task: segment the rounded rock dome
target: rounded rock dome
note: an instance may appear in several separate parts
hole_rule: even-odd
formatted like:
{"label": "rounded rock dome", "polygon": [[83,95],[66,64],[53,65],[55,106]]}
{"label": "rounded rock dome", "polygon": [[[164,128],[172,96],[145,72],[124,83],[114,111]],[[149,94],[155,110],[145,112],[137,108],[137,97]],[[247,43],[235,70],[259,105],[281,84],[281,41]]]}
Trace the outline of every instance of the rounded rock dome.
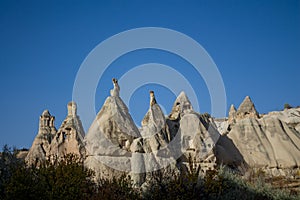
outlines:
{"label": "rounded rock dome", "polygon": [[42,116],[47,116],[47,117],[51,116],[49,112],[49,110],[44,110],[42,114]]}

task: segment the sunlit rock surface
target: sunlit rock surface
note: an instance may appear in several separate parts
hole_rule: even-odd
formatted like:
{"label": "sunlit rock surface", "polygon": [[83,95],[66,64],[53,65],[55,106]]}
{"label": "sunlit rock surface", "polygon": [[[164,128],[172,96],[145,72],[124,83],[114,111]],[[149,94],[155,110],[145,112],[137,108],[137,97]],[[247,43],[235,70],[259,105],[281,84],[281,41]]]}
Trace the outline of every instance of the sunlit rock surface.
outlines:
{"label": "sunlit rock surface", "polygon": [[38,164],[50,158],[60,158],[69,153],[75,154],[84,161],[85,166],[94,170],[97,178],[108,178],[119,177],[123,175],[130,175],[136,186],[142,186],[151,178],[152,172],[168,168],[180,172],[189,170],[189,162],[193,162],[194,166],[200,167],[202,174],[209,170],[213,169],[218,165],[226,165],[244,174],[250,168],[261,168],[274,175],[286,175],[287,170],[299,170],[300,158],[300,108],[294,108],[271,112],[267,114],[259,114],[251,99],[248,95],[237,109],[232,104],[229,110],[228,118],[216,119],[206,113],[202,114],[195,112],[191,103],[185,93],[181,92],[175,100],[171,113],[166,117],[156,100],[154,92],[150,91],[149,108],[141,123],[141,129],[137,128],[126,106],[120,97],[120,87],[117,80],[113,79],[113,88],[85,136],[74,102],[68,104],[68,114],[57,132],[54,123],[54,118],[46,109],[40,117],[39,130],[25,159],[28,164]]}

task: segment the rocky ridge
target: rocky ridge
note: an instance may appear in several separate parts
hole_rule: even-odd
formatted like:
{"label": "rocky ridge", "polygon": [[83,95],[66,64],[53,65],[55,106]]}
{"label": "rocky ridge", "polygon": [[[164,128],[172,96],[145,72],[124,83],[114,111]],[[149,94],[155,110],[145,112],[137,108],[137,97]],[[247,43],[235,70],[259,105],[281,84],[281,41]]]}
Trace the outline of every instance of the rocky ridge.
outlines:
{"label": "rocky ridge", "polygon": [[137,186],[143,185],[151,175],[151,172],[169,167],[179,171],[188,170],[189,158],[193,158],[194,164],[200,167],[202,174],[219,165],[224,164],[243,173],[249,168],[262,168],[267,172],[274,175],[287,175],[288,170],[299,170],[300,158],[300,108],[288,109],[263,115],[259,115],[251,99],[247,96],[236,111],[234,104],[230,108],[228,118],[222,119],[215,119],[208,115],[195,112],[186,94],[182,91],[175,101],[171,113],[165,116],[156,100],[154,92],[150,90],[150,98],[149,109],[141,123],[142,127],[138,129],[134,123],[127,107],[119,96],[120,87],[117,80],[113,78],[113,88],[89,129],[85,137],[80,120],[76,113],[76,104],[72,102],[68,104],[68,115],[57,132],[54,123],[54,117],[50,115],[49,111],[44,111],[40,118],[39,131],[26,158],[27,162],[31,164],[41,162],[50,157],[61,157],[69,153],[77,154],[83,160],[86,167],[93,169],[98,177],[112,178],[120,176],[124,173],[129,174]]}
{"label": "rocky ridge", "polygon": [[233,142],[236,148],[250,168],[258,168],[263,169],[268,173],[277,176],[281,175],[285,176],[292,173],[290,171],[297,171],[300,165],[300,134],[299,130],[300,116],[300,108],[296,108],[286,109],[282,111],[271,112],[267,114],[259,115],[255,108],[254,104],[248,96],[245,99],[235,112],[232,105],[230,109],[228,120],[223,121],[223,126],[227,126],[227,129],[223,130],[223,135],[227,137]]}
{"label": "rocky ridge", "polygon": [[68,115],[62,123],[58,131],[55,127],[54,124],[55,117],[50,115],[49,111],[45,110],[40,117],[38,134],[34,140],[32,145],[25,159],[28,164],[40,164],[47,160],[47,161],[51,161],[54,159],[59,159],[63,158],[66,154],[72,154],[76,155],[80,159],[84,159],[85,155],[85,147],[83,143],[84,133],[83,127],[79,117],[77,114],[77,108],[75,102],[70,102],[67,107],[68,111]]}

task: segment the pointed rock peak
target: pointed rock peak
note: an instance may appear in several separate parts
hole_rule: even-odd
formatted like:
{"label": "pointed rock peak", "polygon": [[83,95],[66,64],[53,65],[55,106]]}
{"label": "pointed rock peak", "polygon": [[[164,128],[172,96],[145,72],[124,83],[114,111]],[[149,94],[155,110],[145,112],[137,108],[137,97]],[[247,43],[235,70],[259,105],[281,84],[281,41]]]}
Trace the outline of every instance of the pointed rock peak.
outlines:
{"label": "pointed rock peak", "polygon": [[249,96],[246,96],[242,103],[240,105],[238,109],[238,110],[249,109],[252,107],[254,107],[254,104]]}
{"label": "pointed rock peak", "polygon": [[52,128],[56,130],[54,126],[55,117],[53,116],[51,116],[50,112],[48,110],[44,110],[41,116],[40,115],[39,128],[39,133],[43,133],[45,132],[47,133],[52,131],[47,129],[52,129]]}
{"label": "pointed rock peak", "polygon": [[[133,120],[130,114],[126,105],[119,96],[120,89],[117,80],[113,79],[114,88],[110,92],[111,96],[107,97],[103,105],[89,129],[85,137],[86,147],[89,151],[91,155],[107,155],[111,153],[109,149],[98,148],[99,146],[103,146],[103,143],[107,143],[111,148],[120,150],[121,149],[128,149],[134,138],[140,137],[140,133]],[[94,147],[98,147],[95,150]]]}
{"label": "pointed rock peak", "polygon": [[62,123],[60,127],[58,132],[62,132],[66,129],[70,131],[70,130],[74,130],[73,132],[77,134],[77,133],[83,138],[85,134],[82,124],[82,123],[78,115],[77,114],[77,104],[74,102],[72,101],[67,104],[67,111],[68,111],[67,115],[65,119]]}
{"label": "pointed rock peak", "polygon": [[234,105],[232,103],[230,107],[229,113],[236,112],[236,109]]}
{"label": "pointed rock peak", "polygon": [[253,104],[252,100],[251,100],[250,96],[246,96],[243,101],[244,102],[251,102]]}
{"label": "pointed rock peak", "polygon": [[44,110],[42,114],[42,116],[46,117],[50,117],[51,116],[49,110]]}
{"label": "pointed rock peak", "polygon": [[176,99],[175,103],[176,102],[189,102],[190,104],[190,102],[187,96],[184,91],[181,91],[181,92]]}
{"label": "pointed rock peak", "polygon": [[228,123],[231,124],[235,123],[236,113],[237,112],[235,106],[232,104],[230,107],[230,108],[228,116]]}
{"label": "pointed rock peak", "polygon": [[180,114],[184,114],[185,113],[193,110],[191,103],[188,98],[186,94],[182,91],[178,96],[175,101],[173,105],[172,110],[169,116],[170,119],[173,120],[178,119]]}
{"label": "pointed rock peak", "polygon": [[258,113],[254,105],[254,104],[249,96],[246,96],[245,98],[239,107],[237,111],[237,115],[238,117],[242,117],[242,118],[247,116],[258,117]]}
{"label": "pointed rock peak", "polygon": [[152,106],[156,104],[157,104],[154,93],[154,91],[152,91],[148,92],[150,93],[150,106]]}
{"label": "pointed rock peak", "polygon": [[151,126],[163,128],[161,127],[165,126],[165,118],[163,113],[160,107],[155,98],[154,92],[152,91],[150,91],[150,107],[148,111],[144,117],[141,123],[142,127],[147,126]]}
{"label": "pointed rock peak", "polygon": [[112,80],[114,88],[111,90],[110,91],[111,96],[116,97],[117,96],[118,98],[119,94],[120,88],[118,84],[118,80],[115,78],[112,79]]}
{"label": "pointed rock peak", "polygon": [[190,105],[191,107],[191,103],[189,99],[183,90],[177,97],[173,105],[173,107],[179,105],[183,106],[184,105]]}
{"label": "pointed rock peak", "polygon": [[55,117],[50,115],[49,111],[45,110],[40,117],[39,124],[39,128],[38,133],[34,140],[30,149],[25,159],[26,163],[31,164],[41,164],[41,162],[46,160],[47,156],[47,152],[49,152],[51,140],[56,133],[57,131],[54,125],[54,123]]}
{"label": "pointed rock peak", "polygon": [[67,108],[68,112],[68,116],[77,116],[77,104],[74,102],[72,101],[68,103]]}
{"label": "pointed rock peak", "polygon": [[62,123],[59,129],[52,139],[49,152],[47,152],[49,156],[50,155],[58,158],[62,158],[66,155],[71,153],[77,155],[79,159],[83,159],[85,155],[85,150],[83,140],[85,134],[82,125],[81,121],[78,115],[77,114],[77,106],[75,102],[69,102],[67,105],[68,112],[66,117]]}

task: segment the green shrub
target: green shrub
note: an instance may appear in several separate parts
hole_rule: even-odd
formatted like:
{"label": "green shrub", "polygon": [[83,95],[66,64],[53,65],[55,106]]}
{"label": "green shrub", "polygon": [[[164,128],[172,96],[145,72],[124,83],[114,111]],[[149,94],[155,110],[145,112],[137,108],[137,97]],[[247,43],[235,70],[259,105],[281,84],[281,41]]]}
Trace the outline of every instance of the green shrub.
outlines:
{"label": "green shrub", "polygon": [[75,155],[67,155],[64,159],[53,162],[46,162],[38,167],[33,166],[27,167],[25,163],[17,159],[14,151],[6,146],[1,154],[0,159],[1,180],[0,185],[1,190],[0,199],[92,199],[96,200],[117,199],[125,200],[130,199],[161,199],[165,200],[172,199],[231,199],[300,199],[296,191],[275,190],[269,183],[264,172],[259,170],[255,172],[251,175],[249,180],[244,179],[238,174],[222,166],[218,169],[207,171],[205,176],[200,176],[200,166],[189,155],[189,163],[186,170],[182,170],[180,173],[170,168],[149,173],[151,178],[147,181],[147,186],[142,190],[139,188],[134,188],[130,177],[124,175],[120,178],[111,180],[105,179],[99,179],[96,183],[94,180],[94,173],[84,167],[82,162]]}
{"label": "green shrub", "polygon": [[286,103],[284,105],[284,109],[291,109],[292,107],[290,104]]}
{"label": "green shrub", "polygon": [[101,200],[103,199],[108,200],[112,200],[116,199],[120,200],[135,199],[139,199],[140,194],[139,194],[138,190],[134,189],[133,186],[132,182],[128,176],[124,175],[118,179],[114,178],[111,180],[102,178],[98,180],[97,185],[97,189],[95,193],[93,195],[91,199],[97,199]]}
{"label": "green shrub", "polygon": [[11,175],[3,186],[2,198],[5,199],[88,199],[92,195],[94,191],[93,172],[85,168],[76,156],[72,155],[67,155],[65,158],[59,161],[51,162],[46,162],[37,168],[34,166],[26,166],[24,162],[19,165],[14,167],[11,172]]}

